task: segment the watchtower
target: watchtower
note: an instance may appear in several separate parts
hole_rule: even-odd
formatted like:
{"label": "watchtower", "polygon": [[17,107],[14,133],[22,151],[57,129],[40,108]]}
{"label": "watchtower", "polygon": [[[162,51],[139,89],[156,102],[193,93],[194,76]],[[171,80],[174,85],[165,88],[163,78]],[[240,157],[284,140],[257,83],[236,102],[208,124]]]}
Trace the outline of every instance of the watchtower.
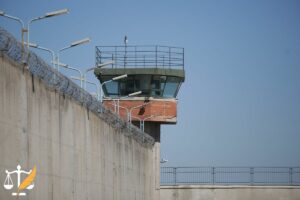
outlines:
{"label": "watchtower", "polygon": [[102,98],[104,105],[117,113],[123,118],[131,122],[155,138],[156,142],[160,142],[160,124],[176,124],[177,120],[177,95],[181,85],[184,81],[185,77],[184,66],[184,48],[165,46],[126,46],[96,46],[96,66],[112,61],[114,62],[108,66],[101,68],[97,68],[94,72],[101,84],[103,93]]}

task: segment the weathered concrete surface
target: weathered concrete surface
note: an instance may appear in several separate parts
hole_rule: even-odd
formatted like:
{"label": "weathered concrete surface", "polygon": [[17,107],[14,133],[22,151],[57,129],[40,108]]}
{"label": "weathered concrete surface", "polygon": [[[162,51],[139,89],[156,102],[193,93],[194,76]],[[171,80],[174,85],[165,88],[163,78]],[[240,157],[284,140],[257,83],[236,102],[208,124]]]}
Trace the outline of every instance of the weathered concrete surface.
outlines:
{"label": "weathered concrete surface", "polygon": [[[41,81],[31,76],[27,70],[2,55],[0,61],[0,183],[0,200],[17,199],[10,194],[17,191],[16,185],[12,190],[5,190],[2,184],[6,178],[5,170],[14,171],[19,163],[26,171],[37,165],[37,175],[34,189],[26,192],[28,196],[19,198],[32,200],[63,199],[77,199],[130,200],[148,200],[156,198],[159,194],[155,187],[157,187],[156,169],[153,165],[156,153],[154,147],[146,147],[122,133],[117,131],[88,110],[71,99],[47,88]],[[15,184],[16,184],[16,177],[12,177]]]}
{"label": "weathered concrete surface", "polygon": [[162,186],[160,192],[160,198],[163,200],[300,200],[300,187],[296,186],[292,187],[293,186]]}

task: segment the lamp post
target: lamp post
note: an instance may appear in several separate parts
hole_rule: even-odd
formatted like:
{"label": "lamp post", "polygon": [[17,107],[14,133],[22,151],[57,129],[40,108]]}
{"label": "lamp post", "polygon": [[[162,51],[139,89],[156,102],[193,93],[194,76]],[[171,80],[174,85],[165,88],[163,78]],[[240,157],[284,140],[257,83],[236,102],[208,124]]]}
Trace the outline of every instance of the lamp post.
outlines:
{"label": "lamp post", "polygon": [[134,92],[127,95],[128,96],[123,96],[117,99],[117,113],[119,114],[120,103],[120,99],[125,99],[131,97],[136,96],[142,93],[142,91],[136,91],[138,92]]}
{"label": "lamp post", "polygon": [[[110,98],[108,99],[113,101],[114,111],[115,113],[119,114],[120,108],[122,108],[126,110],[127,118],[128,123],[130,119],[129,110],[127,107],[125,107],[118,105],[121,103],[119,103],[120,101],[118,100],[122,99],[126,99],[126,98],[138,95],[142,93],[142,91],[139,91],[131,93],[126,96],[123,96],[117,99]],[[141,125],[141,119],[138,118],[140,122],[140,127]]]}
{"label": "lamp post", "polygon": [[22,28],[21,30],[22,34],[22,43],[24,46],[24,33],[27,32],[27,47],[29,50],[29,28],[31,23],[35,21],[51,17],[58,16],[60,15],[69,13],[69,10],[67,9],[61,9],[63,10],[52,11],[54,12],[49,12],[42,16],[38,17],[32,19],[27,22],[27,28],[26,28],[24,23],[20,18],[12,16],[7,14],[3,11],[0,11],[0,16],[6,17],[13,20],[17,21],[21,24]]}
{"label": "lamp post", "polygon": [[24,23],[20,18],[6,14],[4,11],[0,10],[0,16],[2,16],[16,21],[20,23],[22,28],[21,30],[22,36],[21,34],[22,45],[24,45],[23,35],[24,31],[22,31],[26,28],[25,27]]}
{"label": "lamp post", "polygon": [[122,79],[127,77],[127,74],[123,74],[125,75],[121,75],[113,78],[111,80],[105,81],[101,84],[101,94],[100,99],[102,103],[103,101],[103,95],[104,97],[103,87],[104,85],[110,82]]}
{"label": "lamp post", "polygon": [[84,80],[84,82],[95,86],[96,88],[97,100],[101,99],[100,98],[100,89],[99,85],[93,82],[85,80],[82,78],[78,77],[70,76],[70,78],[75,80],[79,80],[81,84]]}
{"label": "lamp post", "polygon": [[[55,59],[55,54],[53,50],[43,47],[39,46],[38,44],[32,43],[27,43],[26,41],[26,44],[33,48],[35,48],[50,52],[52,56],[52,60],[51,62],[53,67],[55,68],[55,64],[57,66],[63,67],[70,70],[77,71],[79,73],[80,77],[82,77],[82,73],[81,70],[80,70],[76,68],[70,67],[69,65],[61,63],[56,62]],[[82,89],[82,81],[80,81],[80,86]]]}
{"label": "lamp post", "polygon": [[51,62],[53,67],[55,68],[55,54],[53,50],[40,46],[37,44],[33,43],[29,43],[25,42],[26,45],[30,45],[28,46],[30,47],[43,50],[48,52],[51,53],[52,59],[52,61]]}
{"label": "lamp post", "polygon": [[86,69],[84,73],[84,77],[82,78],[84,82],[84,89],[86,89],[86,85],[87,79],[86,74],[90,71],[94,70],[95,69],[101,68],[111,64],[114,64],[114,61],[110,61],[100,64],[97,65],[97,66]]}
{"label": "lamp post", "polygon": [[43,19],[52,17],[57,16],[64,14],[70,13],[69,12],[69,10],[67,9],[61,9],[63,10],[59,10],[51,12],[46,13],[44,16],[37,17],[30,20],[27,24],[27,47],[29,50],[29,32],[30,34],[29,30],[30,24],[35,21]]}
{"label": "lamp post", "polygon": [[[71,67],[68,65],[67,64],[54,62],[55,65],[63,67],[63,68],[78,72],[80,76],[81,77],[82,77],[82,73],[81,70],[77,69],[78,68]],[[80,82],[80,86],[82,89],[82,80],[80,79],[79,78]]]}
{"label": "lamp post", "polygon": [[80,45],[90,42],[90,38],[84,38],[84,39],[76,41],[65,47],[60,49],[57,54],[56,57],[57,67],[58,72],[59,70],[59,62],[60,64],[59,59],[59,57],[61,52],[70,48]]}

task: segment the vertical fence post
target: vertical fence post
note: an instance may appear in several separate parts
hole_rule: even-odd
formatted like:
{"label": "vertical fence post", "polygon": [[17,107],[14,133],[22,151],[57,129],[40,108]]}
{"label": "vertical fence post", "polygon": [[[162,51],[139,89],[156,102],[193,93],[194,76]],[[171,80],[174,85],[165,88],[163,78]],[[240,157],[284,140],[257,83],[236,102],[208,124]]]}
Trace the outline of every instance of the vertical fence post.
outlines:
{"label": "vertical fence post", "polygon": [[253,185],[254,183],[254,168],[252,167],[250,167],[250,184]]}
{"label": "vertical fence post", "polygon": [[184,47],[183,49],[183,57],[182,64],[184,70]]}
{"label": "vertical fence post", "polygon": [[102,62],[102,58],[101,51],[99,51],[100,61],[100,65]]}
{"label": "vertical fence post", "polygon": [[176,178],[177,174],[177,168],[175,167],[174,166],[173,171],[174,185],[177,185],[177,176]]}
{"label": "vertical fence post", "polygon": [[156,53],[155,58],[156,56],[156,68],[157,68],[157,48],[159,47],[156,46],[155,55]]}
{"label": "vertical fence post", "polygon": [[293,185],[293,168],[289,168],[289,181],[290,185]]}
{"label": "vertical fence post", "polygon": [[117,53],[117,47],[115,47],[115,51],[114,56],[115,54],[114,58],[115,56],[115,60],[114,64],[117,69],[118,63],[117,65],[118,60]]}
{"label": "vertical fence post", "polygon": [[212,183],[214,186],[215,182],[215,167],[212,167],[211,171],[212,175]]}
{"label": "vertical fence post", "polygon": [[169,47],[169,68],[171,68],[171,47]]}
{"label": "vertical fence post", "polygon": [[137,60],[137,47],[135,45],[134,49],[135,53],[135,66],[136,68]]}

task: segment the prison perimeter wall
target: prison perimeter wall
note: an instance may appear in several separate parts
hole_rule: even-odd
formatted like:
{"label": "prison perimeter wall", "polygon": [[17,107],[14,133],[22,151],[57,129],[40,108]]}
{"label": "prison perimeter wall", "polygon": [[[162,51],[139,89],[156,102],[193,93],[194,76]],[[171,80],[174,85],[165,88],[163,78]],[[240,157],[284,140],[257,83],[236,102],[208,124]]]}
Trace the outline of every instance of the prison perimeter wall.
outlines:
{"label": "prison perimeter wall", "polygon": [[[0,28],[0,145],[0,199],[7,200],[13,199],[48,200],[72,199],[139,200],[150,200],[159,198],[159,194],[155,188],[157,173],[153,163],[155,163],[154,148],[154,142],[153,138],[130,125],[107,110],[94,98],[61,74],[54,70],[33,53],[22,50],[22,46],[9,34],[4,30]],[[12,193],[18,191],[16,175],[11,175],[14,187],[8,190],[3,187],[6,177],[5,170],[12,171],[16,170],[18,164],[27,172],[35,166],[37,171],[34,183],[34,188],[30,190],[24,190],[26,196],[20,197],[12,196]]]}

